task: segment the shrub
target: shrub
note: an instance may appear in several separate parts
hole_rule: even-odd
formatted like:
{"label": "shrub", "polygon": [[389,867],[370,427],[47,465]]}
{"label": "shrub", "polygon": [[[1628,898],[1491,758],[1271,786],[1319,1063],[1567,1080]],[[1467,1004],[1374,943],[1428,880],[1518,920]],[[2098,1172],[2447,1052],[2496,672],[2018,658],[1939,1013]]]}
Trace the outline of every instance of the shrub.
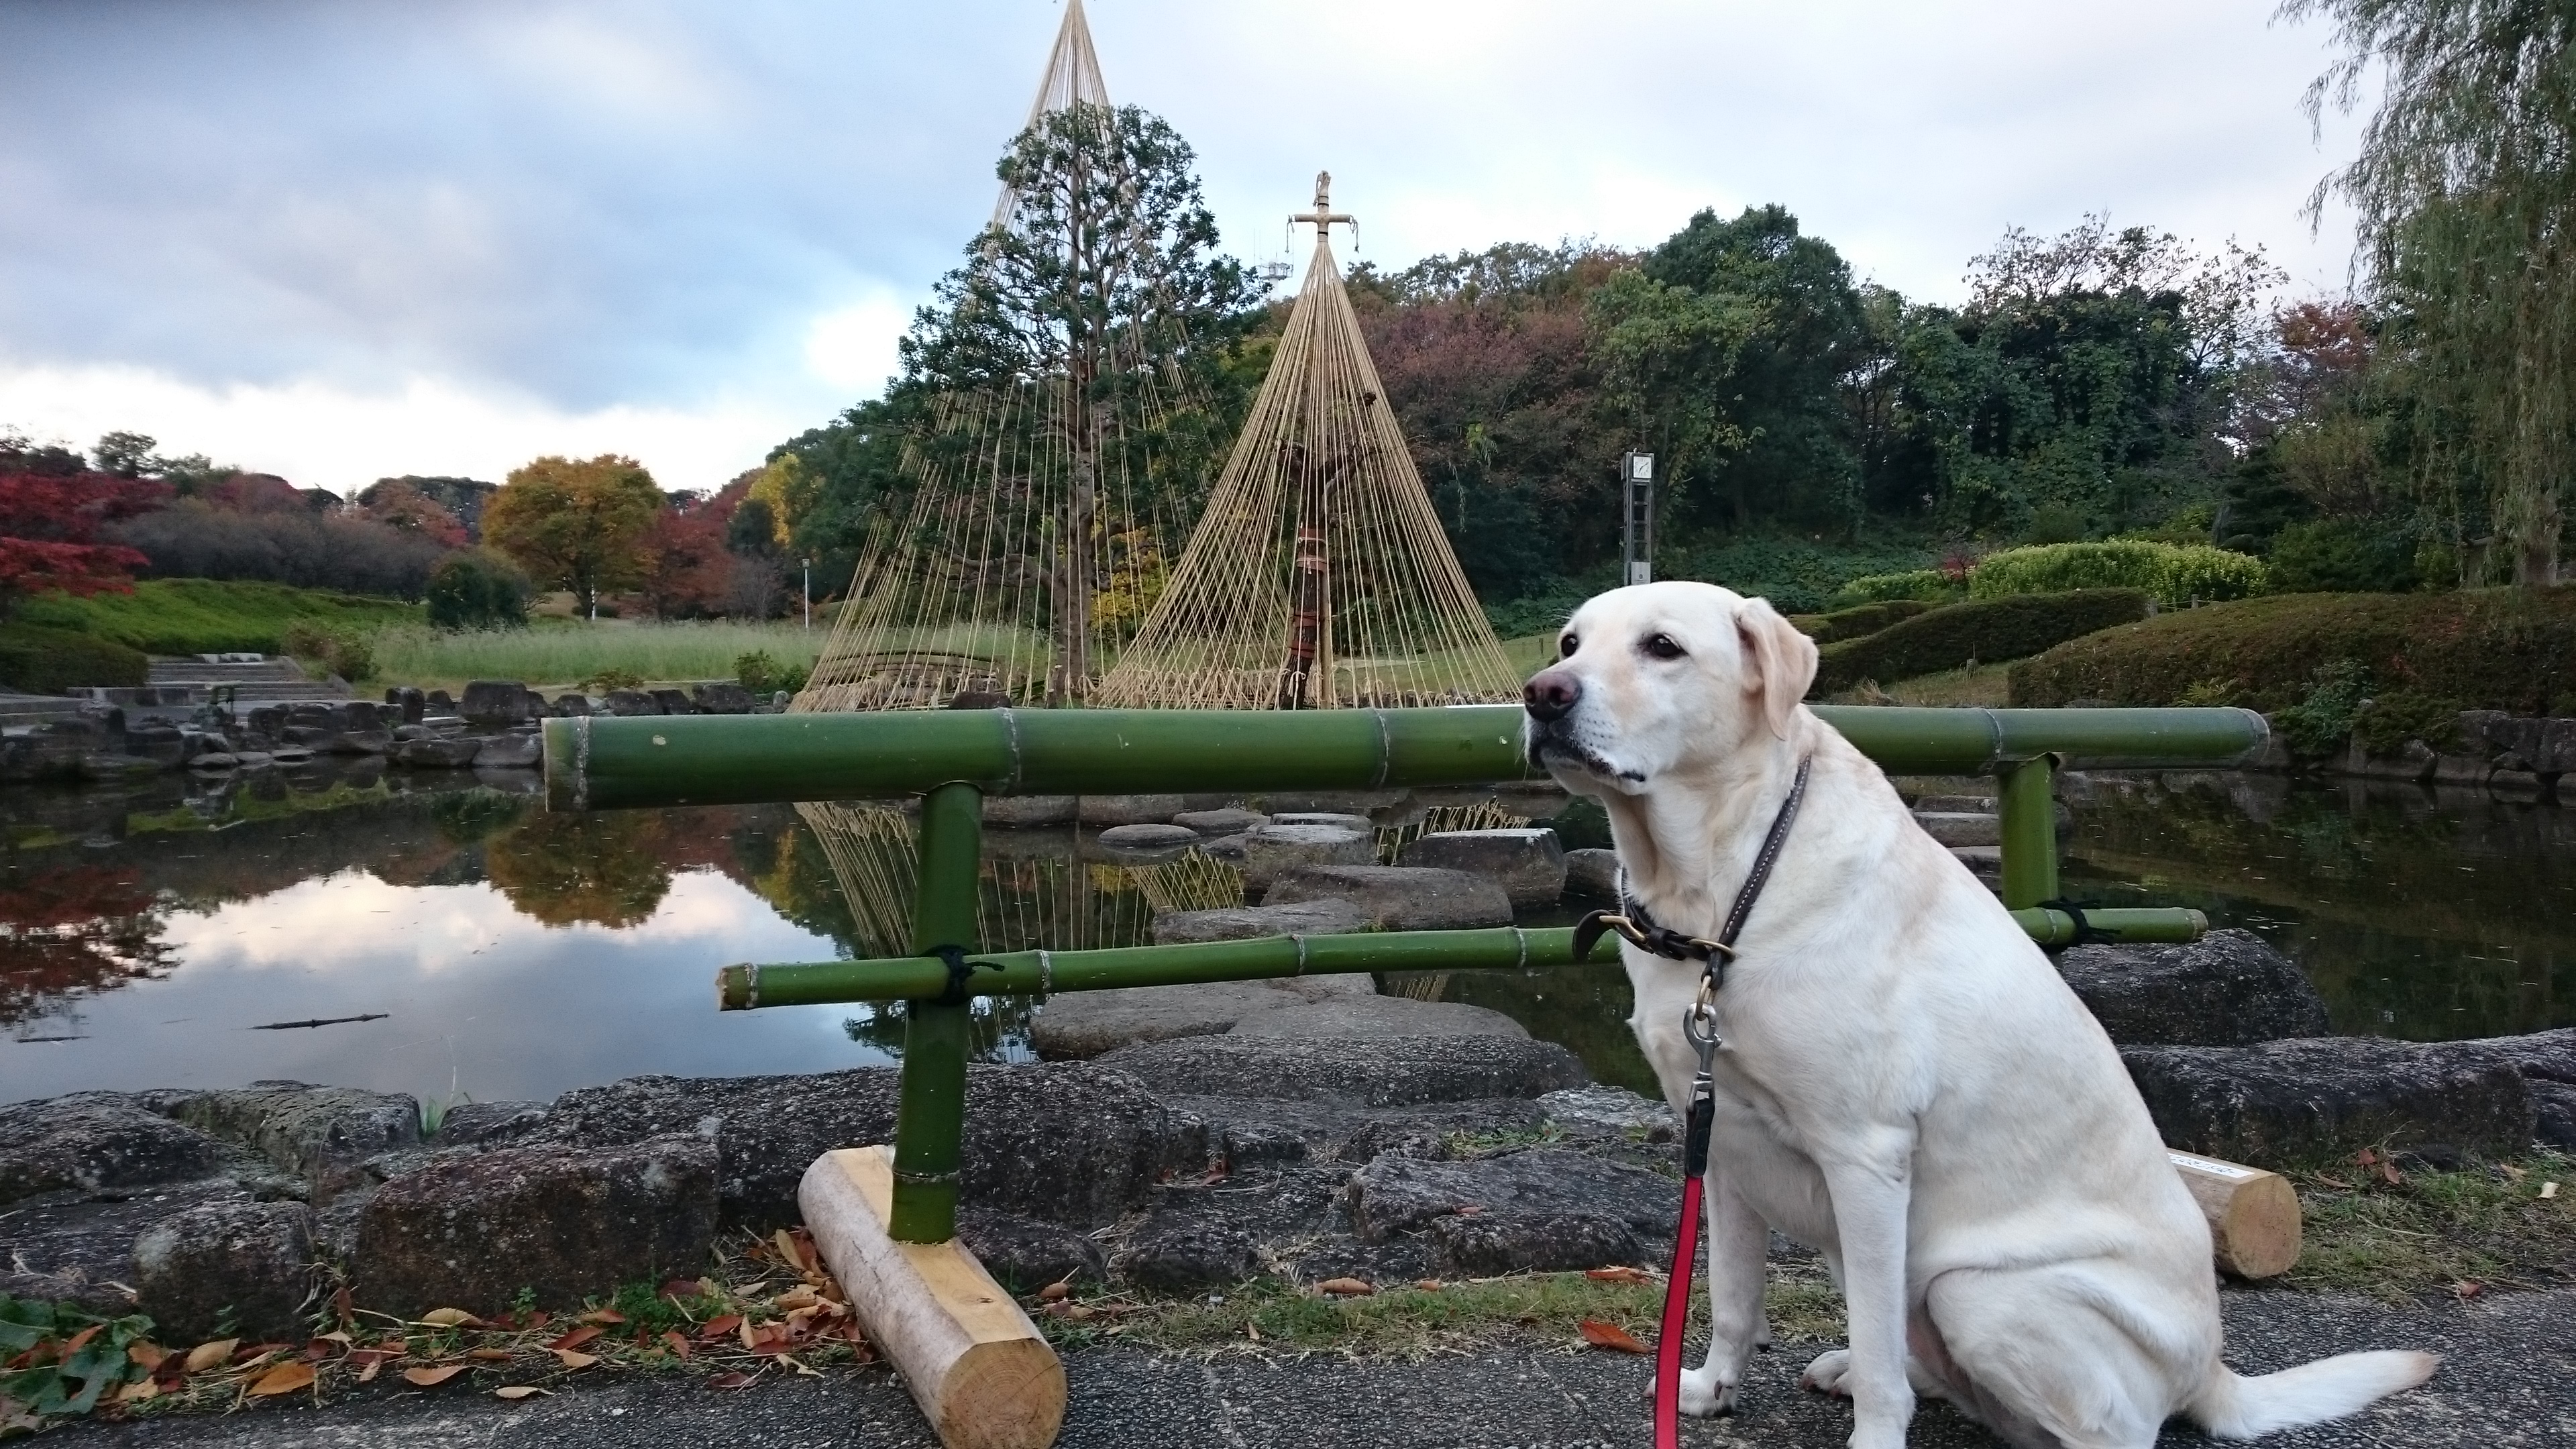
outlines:
{"label": "shrub", "polygon": [[804,665],[783,664],[764,649],[739,655],[733,663],[738,683],[755,695],[766,695],[783,690],[792,694],[801,691],[810,677],[810,669]]}
{"label": "shrub", "polygon": [[2249,556],[2207,546],[2134,541],[2058,544],[2010,549],[1985,557],[1969,574],[1968,593],[1976,599],[2099,588],[2144,589],[2169,608],[2182,608],[2197,603],[2237,599],[2267,591],[2269,579],[2263,562]]}
{"label": "shrub", "polygon": [[1860,605],[1826,614],[1791,616],[1790,622],[1821,646],[1866,636],[1932,609],[1934,605],[1921,600],[1898,599]]}
{"label": "shrub", "polygon": [[318,661],[332,674],[353,683],[372,678],[376,671],[372,647],[366,636],[343,630],[332,630],[304,621],[288,624],[283,637],[284,652],[299,658]]}
{"label": "shrub", "polygon": [[2394,754],[2407,740],[2419,740],[2439,752],[2457,745],[2460,705],[2457,700],[2401,689],[2382,692],[2368,702],[2357,720],[2354,731],[2372,755]]}
{"label": "shrub", "polygon": [[2318,671],[2340,660],[2357,661],[2380,691],[2406,690],[2475,707],[2536,715],[2576,686],[2576,588],[2483,590],[2433,594],[2296,594],[2253,599],[2161,614],[2153,619],[2061,645],[2012,667],[2009,689],[2016,706],[2055,707],[2080,698],[2118,705],[2157,706],[2178,703],[2188,690],[2221,691],[2248,707],[2274,711],[2304,701]]}
{"label": "shrub", "polygon": [[152,576],[262,582],[418,599],[445,548],[431,538],[361,517],[316,514],[301,506],[277,511],[244,512],[215,507],[196,499],[183,499],[169,507],[134,519],[114,529],[115,540],[146,555]]}
{"label": "shrub", "polygon": [[1965,599],[1969,595],[1964,582],[1943,569],[1934,568],[1895,573],[1862,576],[1847,581],[1828,603],[1829,608],[1840,608],[1861,603],[1912,600],[1938,605]]}
{"label": "shrub", "polygon": [[488,550],[478,549],[453,553],[441,561],[428,580],[425,601],[432,626],[449,629],[488,629],[524,627],[532,586],[526,575],[506,559]]}
{"label": "shrub", "polygon": [[2368,686],[2367,671],[2356,661],[2342,658],[2316,669],[2305,697],[2274,712],[2271,720],[2286,744],[2300,756],[2321,757],[2339,753],[2350,736]]}
{"label": "shrub", "polygon": [[25,623],[83,633],[153,654],[188,654],[224,651],[284,652],[287,626],[301,620],[337,632],[362,633],[419,620],[419,608],[387,599],[254,582],[166,579],[138,581],[132,594],[104,594],[79,600],[53,594],[28,601],[18,612]]}
{"label": "shrub", "polygon": [[1980,662],[2011,660],[2038,653],[2067,640],[2148,617],[2153,606],[2144,591],[2109,588],[1966,602],[1930,610],[1870,635],[1822,647],[1814,693],[1829,694],[1871,680],[1886,683]]}
{"label": "shrub", "polygon": [[2282,592],[2407,592],[2423,582],[2417,567],[2415,542],[2405,534],[2352,519],[2322,519],[2285,526],[2275,537],[2269,559],[2275,587]]}
{"label": "shrub", "polygon": [[23,624],[0,624],[0,685],[29,694],[59,694],[75,688],[141,686],[148,681],[148,658],[142,652],[80,633]]}

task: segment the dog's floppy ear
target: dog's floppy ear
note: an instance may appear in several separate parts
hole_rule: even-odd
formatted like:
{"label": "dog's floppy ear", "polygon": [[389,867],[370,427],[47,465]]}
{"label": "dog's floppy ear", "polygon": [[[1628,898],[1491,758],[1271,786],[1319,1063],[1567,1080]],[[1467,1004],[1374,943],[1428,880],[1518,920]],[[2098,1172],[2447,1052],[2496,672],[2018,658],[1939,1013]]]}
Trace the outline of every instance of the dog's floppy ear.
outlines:
{"label": "dog's floppy ear", "polygon": [[1747,691],[1761,693],[1766,722],[1774,735],[1787,740],[1793,713],[1815,680],[1819,658],[1817,645],[1788,622],[1764,598],[1747,599],[1737,614],[1738,631],[1752,666],[1747,681]]}

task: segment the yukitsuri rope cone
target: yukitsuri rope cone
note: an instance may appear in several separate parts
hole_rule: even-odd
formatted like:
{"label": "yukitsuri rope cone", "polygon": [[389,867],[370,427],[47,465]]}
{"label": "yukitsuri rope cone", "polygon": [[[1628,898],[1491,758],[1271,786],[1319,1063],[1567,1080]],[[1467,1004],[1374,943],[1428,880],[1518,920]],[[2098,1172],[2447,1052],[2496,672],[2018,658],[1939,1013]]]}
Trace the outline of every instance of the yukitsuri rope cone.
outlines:
{"label": "yukitsuri rope cone", "polygon": [[[1149,289],[1116,288],[1125,257],[1086,258],[1104,295],[1114,291],[1139,310],[1110,318],[1066,355],[943,394],[930,404],[928,426],[905,443],[901,469],[913,486],[908,507],[871,527],[851,587],[808,683],[791,706],[796,712],[1084,703],[1108,658],[1131,637],[1164,574],[1168,543],[1184,536],[1188,517],[1162,517],[1191,505],[1190,466],[1178,460],[1176,438],[1204,428],[1197,388],[1155,360],[1167,326]],[[1030,113],[1030,130],[1058,112],[1088,110],[1109,125],[1108,97],[1079,0],[1070,2]],[[1032,200],[1005,183],[987,237],[1024,232]]]}
{"label": "yukitsuri rope cone", "polygon": [[1316,251],[1265,382],[1170,584],[1091,700],[1099,706],[1135,708],[1316,708],[1438,705],[1517,700],[1520,686],[1449,546],[1388,405],[1329,246],[1329,228],[1352,218],[1331,212],[1328,174],[1318,176],[1315,213],[1294,219],[1317,227]]}

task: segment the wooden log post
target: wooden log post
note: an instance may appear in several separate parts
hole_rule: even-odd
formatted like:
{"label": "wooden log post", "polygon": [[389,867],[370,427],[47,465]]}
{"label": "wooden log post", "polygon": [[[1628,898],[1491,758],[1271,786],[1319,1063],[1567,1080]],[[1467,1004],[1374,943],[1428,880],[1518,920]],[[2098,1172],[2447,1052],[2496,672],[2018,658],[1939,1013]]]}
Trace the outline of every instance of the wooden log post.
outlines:
{"label": "wooden log post", "polygon": [[812,1164],[798,1189],[800,1211],[825,1260],[843,1287],[865,1334],[896,1366],[921,1410],[947,1449],[1048,1449],[1061,1429],[1067,1402],[1067,1380],[1060,1360],[1009,1293],[996,1283],[969,1251],[955,1239],[933,1244],[900,1242],[890,1234],[894,1180],[892,1152],[882,1145],[829,1152]]}
{"label": "wooden log post", "polygon": [[2302,1247],[2302,1216],[2296,1193],[2286,1178],[2264,1170],[2169,1149],[2168,1155],[2209,1222],[2216,1265],[2223,1271],[2248,1280],[2271,1277],[2287,1271],[2296,1262]]}

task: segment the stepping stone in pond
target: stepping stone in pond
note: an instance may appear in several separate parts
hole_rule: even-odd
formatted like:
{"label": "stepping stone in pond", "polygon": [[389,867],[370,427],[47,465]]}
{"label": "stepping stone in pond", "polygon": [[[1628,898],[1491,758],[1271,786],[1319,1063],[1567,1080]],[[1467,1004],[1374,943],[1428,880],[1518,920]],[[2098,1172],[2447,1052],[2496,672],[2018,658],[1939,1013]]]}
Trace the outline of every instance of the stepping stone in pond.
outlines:
{"label": "stepping stone in pond", "polygon": [[1200,838],[1197,832],[1187,827],[1173,824],[1136,823],[1116,826],[1101,831],[1096,838],[1101,845],[1122,848],[1159,848],[1192,844]]}

